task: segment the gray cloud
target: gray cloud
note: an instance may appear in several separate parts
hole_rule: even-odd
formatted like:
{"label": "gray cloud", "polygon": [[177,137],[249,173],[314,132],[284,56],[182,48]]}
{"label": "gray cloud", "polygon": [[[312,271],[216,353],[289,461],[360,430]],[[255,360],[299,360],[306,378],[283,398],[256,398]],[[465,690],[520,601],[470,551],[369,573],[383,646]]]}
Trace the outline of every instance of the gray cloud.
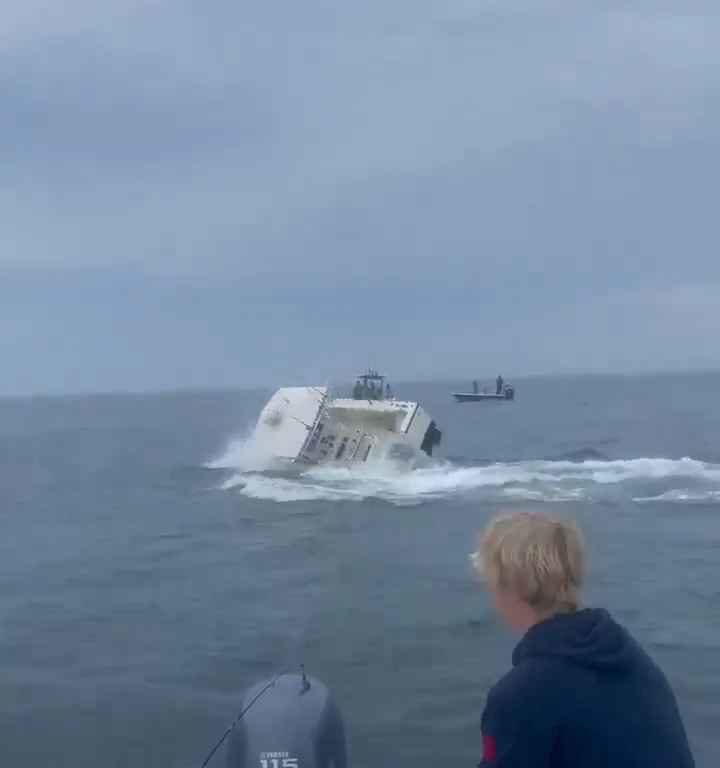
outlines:
{"label": "gray cloud", "polygon": [[[386,348],[374,334],[391,326],[400,338],[397,363],[412,376],[463,367],[463,343],[447,340],[457,320],[485,325],[501,316],[524,363],[506,359],[502,343],[489,351],[511,368],[535,370],[578,367],[679,365],[714,359],[693,331],[700,319],[686,307],[703,305],[706,331],[720,315],[712,302],[700,302],[699,286],[720,283],[713,204],[719,161],[720,15],[714,2],[561,3],[416,0],[342,7],[325,0],[305,4],[119,0],[101,4],[78,0],[53,17],[38,3],[9,3],[0,44],[0,216],[3,231],[0,276],[27,309],[2,310],[7,324],[35,318],[35,332],[5,342],[5,353],[24,348],[22,390],[43,386],[31,360],[51,322],[38,308],[40,295],[62,316],[70,311],[47,288],[69,271],[64,287],[77,300],[76,330],[95,322],[100,309],[85,297],[111,293],[119,275],[148,282],[140,304],[160,300],[168,316],[180,315],[207,357],[205,378],[177,366],[171,329],[147,311],[146,321],[158,323],[168,359],[143,371],[135,357],[144,347],[131,302],[113,301],[115,323],[127,320],[130,345],[122,375],[89,376],[80,361],[98,348],[94,337],[68,351],[78,372],[52,383],[54,388],[166,385],[170,382],[231,383],[239,374],[210,339],[226,336],[203,318],[219,304],[218,327],[248,306],[263,317],[263,333],[301,338],[300,325],[312,327],[334,351],[344,342],[322,325],[332,321],[344,334],[368,334],[365,347]],[[681,329],[653,345],[658,303],[671,307]],[[636,318],[637,333],[619,341],[606,332],[620,308]],[[438,344],[435,362],[418,364],[414,336],[420,328]],[[263,345],[245,340],[256,380],[268,379]],[[556,329],[553,349],[530,340],[540,317]],[[193,280],[192,299],[156,281]],[[307,365],[288,341],[286,374]],[[341,291],[354,314],[337,323],[336,292]],[[574,324],[592,337],[593,356],[567,329]],[[317,357],[315,369],[334,366]]]}

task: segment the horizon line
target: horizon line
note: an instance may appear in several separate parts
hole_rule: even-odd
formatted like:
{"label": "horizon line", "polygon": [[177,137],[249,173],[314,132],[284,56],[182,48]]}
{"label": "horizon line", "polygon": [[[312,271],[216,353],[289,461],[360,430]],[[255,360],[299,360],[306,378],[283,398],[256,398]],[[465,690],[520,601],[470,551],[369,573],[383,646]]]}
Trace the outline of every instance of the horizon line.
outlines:
{"label": "horizon line", "polygon": [[[239,384],[218,386],[206,385],[197,386],[185,385],[170,387],[127,389],[56,391],[38,391],[27,393],[0,393],[0,400],[27,400],[117,397],[142,397],[197,394],[245,392],[256,392],[277,389],[279,385],[265,383],[248,386]],[[617,371],[603,371],[588,369],[572,369],[549,372],[542,372],[515,374],[505,378],[519,381],[537,379],[596,377],[601,378],[639,378],[647,376],[671,376],[720,374],[720,365],[686,368],[661,368],[641,370]],[[396,385],[431,384],[452,383],[462,380],[473,380],[472,375],[465,376],[457,375],[450,377],[439,377],[401,378],[393,379]],[[339,384],[344,385],[351,384],[354,376]],[[302,384],[288,385],[289,386],[313,386]]]}

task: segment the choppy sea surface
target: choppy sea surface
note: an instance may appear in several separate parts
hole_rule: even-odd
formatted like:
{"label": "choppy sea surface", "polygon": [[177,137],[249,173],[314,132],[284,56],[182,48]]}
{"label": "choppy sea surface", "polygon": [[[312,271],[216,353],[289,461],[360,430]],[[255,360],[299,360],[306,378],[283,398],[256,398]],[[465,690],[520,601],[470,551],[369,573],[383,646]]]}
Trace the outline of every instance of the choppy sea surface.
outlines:
{"label": "choppy sea surface", "polygon": [[43,766],[198,766],[236,712],[243,687],[300,662],[330,686],[345,715],[352,767],[475,765],[480,753],[479,719],[488,688],[509,666],[514,639],[494,619],[487,600],[468,563],[479,529],[495,513],[512,509],[542,509],[577,519],[587,538],[591,560],[587,601],[608,607],[640,640],[667,672],[678,697],[699,766],[720,766],[720,488],[720,373],[631,377],[540,378],[517,381],[516,403],[454,404],[449,393],[469,383],[395,384],[398,395],[421,400],[444,432],[440,455],[411,469],[393,464],[370,465],[359,472],[329,468],[290,475],[266,470],[249,435],[252,424],[270,392],[213,392],[0,400],[0,764],[33,768]]}

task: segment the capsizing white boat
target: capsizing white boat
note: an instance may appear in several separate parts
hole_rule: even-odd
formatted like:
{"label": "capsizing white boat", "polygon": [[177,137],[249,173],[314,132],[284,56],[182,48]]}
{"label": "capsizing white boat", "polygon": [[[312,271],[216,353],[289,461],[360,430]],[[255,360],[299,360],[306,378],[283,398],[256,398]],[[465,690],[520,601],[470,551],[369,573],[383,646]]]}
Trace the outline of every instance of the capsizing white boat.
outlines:
{"label": "capsizing white boat", "polygon": [[263,446],[263,450],[279,461],[312,465],[326,463],[345,465],[361,465],[372,459],[409,459],[421,452],[429,456],[441,440],[441,433],[428,413],[416,402],[396,399],[385,385],[384,377],[371,370],[359,377],[351,398],[334,398],[326,387],[284,387],[277,390],[260,413],[254,433],[254,439]]}

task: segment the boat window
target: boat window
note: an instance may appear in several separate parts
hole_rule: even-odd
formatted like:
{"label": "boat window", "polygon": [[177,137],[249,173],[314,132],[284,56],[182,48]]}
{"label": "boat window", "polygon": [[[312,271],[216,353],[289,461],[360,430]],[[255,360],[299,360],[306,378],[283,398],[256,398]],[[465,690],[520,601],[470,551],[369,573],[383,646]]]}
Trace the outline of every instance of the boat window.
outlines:
{"label": "boat window", "polygon": [[340,446],[336,454],[335,459],[337,460],[341,459],[346,449],[348,441],[348,437],[344,437],[342,441]]}

